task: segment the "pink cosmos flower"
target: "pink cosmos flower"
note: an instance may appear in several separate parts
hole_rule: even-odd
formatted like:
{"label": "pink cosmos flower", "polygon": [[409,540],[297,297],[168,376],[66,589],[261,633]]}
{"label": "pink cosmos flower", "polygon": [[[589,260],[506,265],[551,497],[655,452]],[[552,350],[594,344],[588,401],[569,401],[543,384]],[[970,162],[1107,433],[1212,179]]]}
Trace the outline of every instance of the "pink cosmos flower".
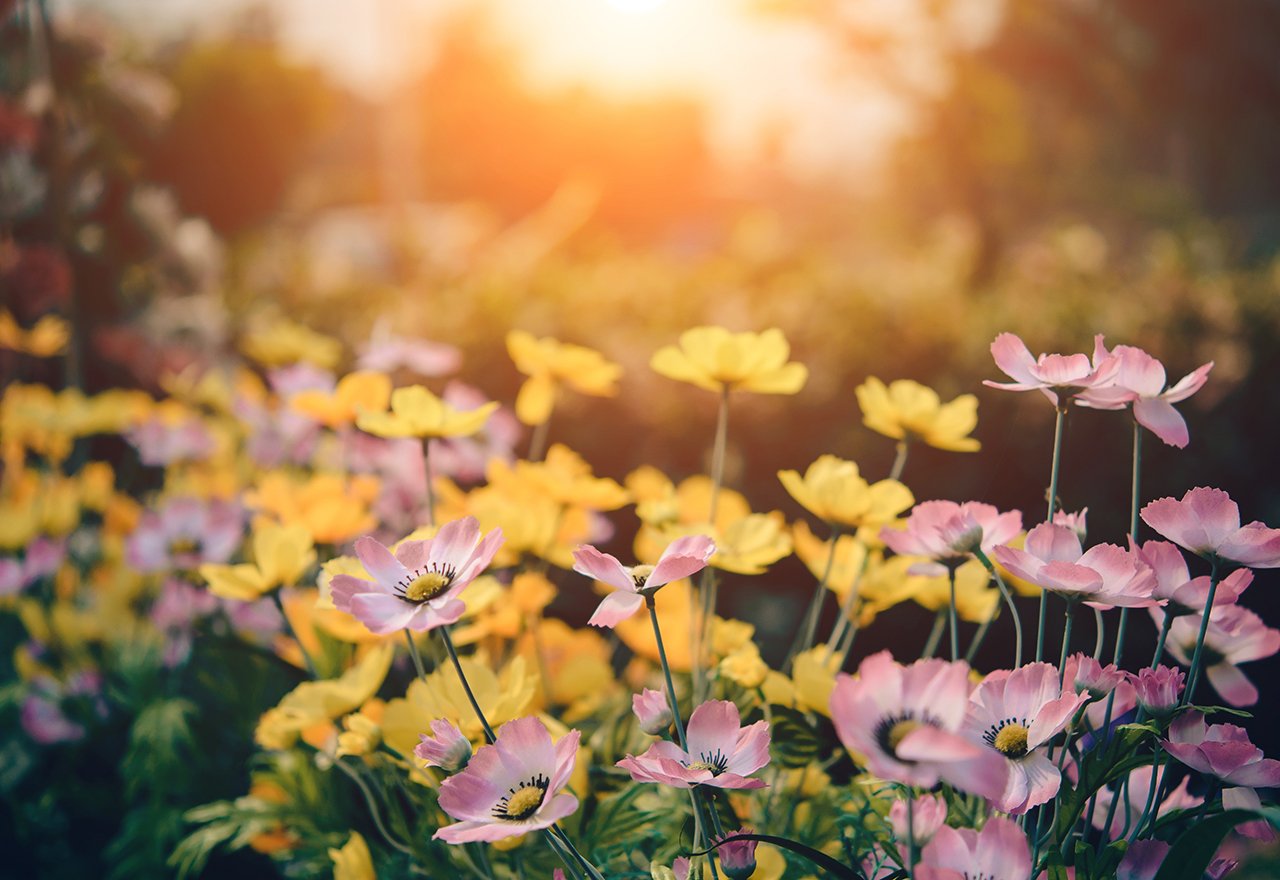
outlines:
{"label": "pink cosmos flower", "polygon": [[1097,659],[1081,653],[1077,653],[1068,657],[1064,670],[1064,682],[1072,682],[1077,691],[1087,692],[1092,699],[1099,700],[1106,698],[1126,679],[1126,673],[1111,663],[1104,667]]}
{"label": "pink cosmos flower", "polygon": [[[1152,596],[1167,601],[1166,611],[1175,615],[1201,614],[1208,599],[1210,576],[1191,577],[1183,554],[1173,543],[1153,540],[1144,543],[1138,551],[1141,557],[1155,572],[1157,584]],[[1253,572],[1242,567],[1221,580],[1215,593],[1215,606],[1234,604],[1253,580]]]}
{"label": "pink cosmos flower", "polygon": [[420,632],[456,622],[465,610],[465,604],[457,597],[460,592],[487,568],[503,541],[502,530],[496,528],[482,539],[478,521],[472,516],[443,525],[434,538],[402,542],[394,553],[371,537],[363,537],[355,542],[356,554],[374,581],[346,575],[335,575],[331,584],[334,605],[361,620],[372,633],[385,634],[406,628]]}
{"label": "pink cosmos flower", "polygon": [[1068,512],[1061,510],[1055,511],[1052,521],[1054,524],[1067,527],[1076,533],[1082,543],[1086,540],[1087,532],[1087,518],[1088,508],[1086,507],[1076,512]]}
{"label": "pink cosmos flower", "polygon": [[980,832],[969,829],[940,828],[931,843],[922,850],[920,863],[914,869],[917,880],[963,880],[980,877],[986,880],[1030,880],[1032,869],[1030,848],[1025,833],[1011,819],[995,816],[987,821]]}
{"label": "pink cosmos flower", "polygon": [[1148,668],[1141,669],[1137,675],[1130,675],[1130,681],[1134,684],[1138,704],[1150,715],[1157,718],[1167,718],[1177,707],[1186,679],[1181,670],[1166,666],[1160,666],[1154,669]]}
{"label": "pink cosmos flower", "polygon": [[207,459],[215,449],[214,437],[199,419],[194,418],[175,424],[161,417],[152,417],[128,431],[124,437],[136,448],[141,463],[150,466],[165,466],[178,461],[197,461]]}
{"label": "pink cosmos flower", "polygon": [[237,505],[222,501],[205,502],[195,498],[184,497],[170,500],[159,509],[145,512],[126,543],[126,560],[138,571],[146,573],[174,570],[192,570],[205,563],[225,563],[240,544],[243,532],[243,513]]}
{"label": "pink cosmos flower", "polygon": [[1078,535],[1069,527],[1043,522],[1029,532],[1023,550],[1000,546],[993,549],[997,560],[1012,573],[1070,601],[1081,601],[1088,606],[1104,610],[1116,607],[1149,607],[1158,601],[1151,597],[1157,581],[1151,569],[1137,554],[1112,544],[1098,544],[1083,552]]}
{"label": "pink cosmos flower", "polygon": [[1022,339],[1011,333],[1001,333],[992,343],[991,352],[997,366],[1015,381],[1011,383],[999,383],[983,380],[988,387],[1014,391],[1039,390],[1056,406],[1061,393],[1104,387],[1113,383],[1121,365],[1115,358],[1109,357],[1095,363],[1085,354],[1064,355],[1058,354],[1042,354],[1034,359]]}
{"label": "pink cosmos flower", "polygon": [[1005,790],[994,802],[998,809],[1013,814],[1020,814],[1053,798],[1060,787],[1060,771],[1045,755],[1043,747],[1067,726],[1078,709],[1089,701],[1089,695],[1059,688],[1057,667],[1038,661],[1011,671],[1000,670],[989,674],[970,697],[964,728],[970,739],[983,741],[1007,760],[1008,770]]}
{"label": "pink cosmos flower", "polygon": [[1100,363],[1110,358],[1116,361],[1118,368],[1113,385],[1088,389],[1075,398],[1076,403],[1085,407],[1107,410],[1119,410],[1132,403],[1135,421],[1153,432],[1167,445],[1183,448],[1190,442],[1185,420],[1172,405],[1188,398],[1203,386],[1214,363],[1208,362],[1166,389],[1166,371],[1161,362],[1140,348],[1121,345],[1108,353],[1101,334],[1095,337],[1094,361]]}
{"label": "pink cosmos flower", "polygon": [[1244,729],[1232,724],[1207,725],[1203,713],[1193,710],[1181,714],[1171,725],[1164,745],[1167,752],[1185,765],[1230,785],[1252,788],[1280,786],[1280,761],[1265,758],[1261,750],[1253,745]]}
{"label": "pink cosmos flower", "polygon": [[[508,462],[515,460],[515,448],[521,439],[524,430],[512,411],[503,405],[493,412],[480,433],[474,436],[439,439],[432,442],[431,459],[433,473],[449,476],[458,481],[468,483],[477,482],[483,479],[488,462],[495,458]],[[488,396],[475,387],[452,380],[444,389],[441,399],[458,410],[476,409],[488,403]]]}
{"label": "pink cosmos flower", "polygon": [[357,362],[358,369],[390,373],[402,368],[419,376],[429,378],[448,375],[457,371],[462,361],[462,352],[456,347],[448,344],[422,339],[412,339],[377,333],[362,349]]}
{"label": "pink cosmos flower", "polygon": [[461,821],[437,830],[433,837],[454,844],[482,841],[490,842],[546,828],[577,810],[578,801],[573,795],[560,792],[569,780],[576,761],[580,732],[573,729],[556,744],[544,724],[535,717],[524,717],[507,723],[500,728],[492,745],[481,747],[463,770],[443,781],[440,786],[439,805],[450,816]]}
{"label": "pink cosmos flower", "polygon": [[[1147,808],[1152,784],[1153,770],[1152,765],[1143,765],[1129,772],[1126,786],[1122,780],[1101,788],[1097,791],[1097,805],[1093,815],[1092,824],[1094,828],[1103,829],[1117,791],[1123,791],[1123,797],[1114,814],[1108,834],[1111,839],[1118,839],[1132,828]],[[1198,806],[1203,802],[1203,798],[1190,794],[1188,787],[1191,778],[1185,776],[1177,787],[1168,793],[1155,808],[1162,817],[1175,810],[1188,810]],[[1160,786],[1167,769],[1160,776],[1156,784]]]}
{"label": "pink cosmos flower", "polygon": [[633,695],[632,702],[633,711],[641,728],[645,733],[656,736],[665,734],[673,722],[674,718],[667,698],[663,692],[646,688],[641,693]]}
{"label": "pink cosmos flower", "polygon": [[446,719],[434,719],[431,724],[432,735],[420,734],[420,742],[414,749],[414,755],[425,762],[426,766],[437,767],[449,772],[454,772],[466,766],[472,755],[471,743],[454,724]]}
{"label": "pink cosmos flower", "polygon": [[703,569],[715,551],[715,544],[709,537],[702,535],[691,535],[674,540],[663,552],[656,566],[640,565],[628,567],[611,555],[604,553],[589,545],[583,545],[574,551],[575,571],[615,588],[600,604],[588,622],[592,625],[612,628],[641,608],[647,596],[669,582],[687,577]]}
{"label": "pink cosmos flower", "polygon": [[[914,799],[911,806],[911,836],[917,847],[927,844],[945,823],[948,809],[945,799],[935,795],[924,795]],[[894,801],[890,809],[888,819],[896,840],[904,842],[908,840],[907,801],[899,799]]]}
{"label": "pink cosmos flower", "polygon": [[737,706],[729,701],[714,700],[703,703],[694,709],[687,726],[687,752],[668,740],[654,742],[642,756],[627,756],[616,765],[629,771],[635,781],[658,783],[686,789],[704,785],[727,789],[762,788],[766,783],[748,777],[769,763],[770,732],[766,721],[758,721],[743,728]]}
{"label": "pink cosmos flower", "polygon": [[967,663],[950,663],[937,659],[921,660],[905,667],[895,662],[887,650],[863,659],[857,677],[839,674],[831,698],[831,716],[837,733],[845,747],[865,757],[868,771],[884,779],[929,789],[941,779],[962,790],[997,799],[1005,789],[1009,770],[1002,755],[961,735],[971,689]]}
{"label": "pink cosmos flower", "polygon": [[[1241,605],[1216,605],[1211,613],[1204,644],[1204,675],[1227,704],[1237,707],[1255,705],[1260,697],[1258,691],[1237,665],[1269,657],[1280,651],[1280,631],[1265,625],[1258,615]],[[1165,648],[1179,663],[1189,666],[1199,633],[1200,619],[1194,616],[1183,616],[1173,619]],[[1158,627],[1163,624],[1163,613],[1154,607],[1151,611]]]}
{"label": "pink cosmos flower", "polygon": [[45,537],[37,537],[27,545],[22,559],[12,558],[0,559],[0,597],[16,594],[41,579],[55,574],[67,556],[66,540],[60,539],[56,540]]}
{"label": "pink cosmos flower", "polygon": [[1001,514],[994,506],[977,502],[928,501],[916,505],[907,518],[905,531],[887,527],[881,530],[882,541],[898,554],[927,557],[934,562],[914,564],[908,571],[912,574],[935,576],[947,574],[945,564],[959,562],[971,556],[979,548],[988,555],[994,545],[1005,543],[1015,537],[1022,529],[1022,516],[1019,510]]}
{"label": "pink cosmos flower", "polygon": [[1257,521],[1241,526],[1238,506],[1224,490],[1198,487],[1187,491],[1181,499],[1165,498],[1149,502],[1141,511],[1143,520],[1158,533],[1182,547],[1200,556],[1234,563],[1251,568],[1280,568],[1280,529],[1272,529]]}

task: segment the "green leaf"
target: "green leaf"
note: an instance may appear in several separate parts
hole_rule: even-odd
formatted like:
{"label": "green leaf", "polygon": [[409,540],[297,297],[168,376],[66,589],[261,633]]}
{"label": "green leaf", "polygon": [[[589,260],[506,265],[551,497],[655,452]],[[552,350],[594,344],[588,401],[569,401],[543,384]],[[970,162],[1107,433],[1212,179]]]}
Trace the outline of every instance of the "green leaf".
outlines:
{"label": "green leaf", "polygon": [[820,756],[823,749],[823,740],[803,713],[789,707],[772,706],[773,725],[771,729],[771,750],[775,759],[781,766],[793,769],[807,766]]}
{"label": "green leaf", "polygon": [[1071,880],[1061,855],[1057,848],[1050,847],[1046,854],[1043,867],[1047,876],[1047,880]]}
{"label": "green leaf", "polygon": [[1225,836],[1238,825],[1262,817],[1274,824],[1280,824],[1280,810],[1270,808],[1259,811],[1249,810],[1229,810],[1192,824],[1175,842],[1156,875],[1155,880],[1200,880]]}
{"label": "green leaf", "polygon": [[1187,705],[1183,711],[1189,711],[1194,710],[1199,711],[1206,715],[1221,714],[1225,714],[1248,719],[1255,717],[1252,712],[1232,707],[1218,706],[1207,706]]}

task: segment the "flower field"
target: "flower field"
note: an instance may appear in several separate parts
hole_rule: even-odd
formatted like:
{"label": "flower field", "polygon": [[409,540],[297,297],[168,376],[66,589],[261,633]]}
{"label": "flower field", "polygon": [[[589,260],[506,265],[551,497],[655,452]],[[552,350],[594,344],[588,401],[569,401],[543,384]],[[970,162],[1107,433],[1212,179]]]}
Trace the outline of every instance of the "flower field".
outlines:
{"label": "flower field", "polygon": [[714,241],[640,242],[595,223],[590,185],[568,182],[518,221],[437,205],[429,235],[397,209],[379,246],[417,242],[386,261],[321,253],[296,206],[238,236],[185,212],[171,190],[146,177],[145,140],[174,114],[172,84],[112,39],[27,1],[0,6],[0,620],[0,876],[440,878],[1002,880],[1192,880],[1275,876],[1280,772],[1275,708],[1280,510],[1276,463],[1280,261],[1244,259],[1230,223],[1104,232],[1084,222],[1047,223],[1018,240],[997,275],[975,284],[976,228],[948,219],[916,238],[864,220],[826,222],[776,205],[718,215]]}

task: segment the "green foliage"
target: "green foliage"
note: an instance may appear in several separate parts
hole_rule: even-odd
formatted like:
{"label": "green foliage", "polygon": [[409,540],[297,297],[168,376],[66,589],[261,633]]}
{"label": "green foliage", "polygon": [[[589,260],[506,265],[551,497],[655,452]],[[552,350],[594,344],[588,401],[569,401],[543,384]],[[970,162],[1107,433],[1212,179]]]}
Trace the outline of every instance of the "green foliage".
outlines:
{"label": "green foliage", "polygon": [[1229,810],[1194,823],[1176,840],[1156,875],[1155,880],[1201,880],[1224,837],[1235,827],[1245,822],[1263,818],[1275,825],[1280,825],[1280,811],[1274,808],[1259,810]]}
{"label": "green foliage", "polygon": [[1064,777],[1058,796],[1053,840],[1059,845],[1070,834],[1089,801],[1099,789],[1111,782],[1124,778],[1133,770],[1151,763],[1150,755],[1140,754],[1144,745],[1160,732],[1151,724],[1129,724],[1117,726],[1109,740],[1085,753],[1081,760],[1078,782],[1073,787]]}

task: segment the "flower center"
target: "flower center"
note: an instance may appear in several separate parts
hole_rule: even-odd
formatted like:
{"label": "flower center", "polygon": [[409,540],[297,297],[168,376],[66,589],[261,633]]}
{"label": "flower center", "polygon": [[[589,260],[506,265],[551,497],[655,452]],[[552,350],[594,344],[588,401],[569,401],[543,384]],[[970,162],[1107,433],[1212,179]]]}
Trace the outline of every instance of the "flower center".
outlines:
{"label": "flower center", "polygon": [[891,750],[895,752],[903,739],[910,733],[917,729],[921,726],[920,722],[910,719],[906,719],[895,723],[889,728],[886,738]]}
{"label": "flower center", "polygon": [[511,821],[523,821],[532,816],[543,803],[550,780],[541,773],[516,787],[509,789],[509,793],[494,806],[492,813],[496,818]]}
{"label": "flower center", "polygon": [[649,577],[654,570],[654,566],[650,565],[638,565],[630,568],[630,574],[634,584],[638,590],[643,589]]}
{"label": "flower center", "polygon": [[905,759],[897,757],[897,749],[903,740],[913,731],[924,725],[936,725],[936,721],[926,713],[917,719],[914,711],[909,711],[884,717],[876,726],[875,737],[878,744],[883,751],[898,760],[914,763]]}
{"label": "flower center", "polygon": [[1017,759],[1024,757],[1028,752],[1028,739],[1029,731],[1026,725],[1026,719],[1008,718],[990,727],[983,735],[985,741],[1008,758]]}
{"label": "flower center", "polygon": [[445,592],[455,579],[456,571],[452,566],[433,564],[427,568],[417,570],[407,578],[398,583],[396,589],[401,598],[412,603],[421,604],[436,598]]}
{"label": "flower center", "polygon": [[717,776],[724,772],[727,766],[728,758],[719,749],[712,753],[699,753],[699,761],[687,763],[688,769],[699,771],[707,771]]}
{"label": "flower center", "polygon": [[197,554],[200,548],[200,540],[190,537],[177,537],[170,541],[168,547],[170,555],[175,556]]}

